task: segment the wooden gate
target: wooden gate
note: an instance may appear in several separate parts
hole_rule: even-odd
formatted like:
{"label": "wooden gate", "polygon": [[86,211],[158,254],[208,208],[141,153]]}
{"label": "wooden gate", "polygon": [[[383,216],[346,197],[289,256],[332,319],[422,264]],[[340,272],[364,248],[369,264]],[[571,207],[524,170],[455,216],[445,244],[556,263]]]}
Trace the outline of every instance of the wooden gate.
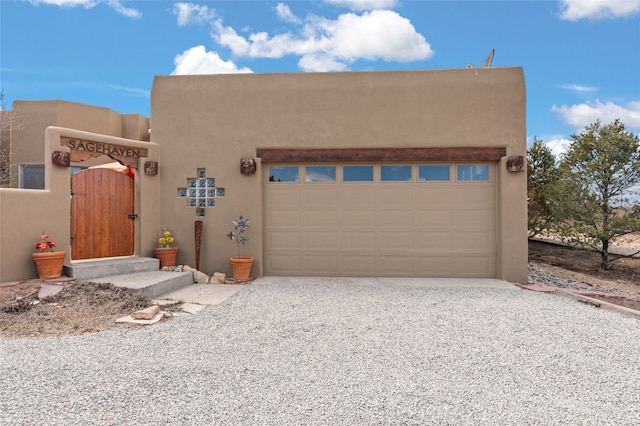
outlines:
{"label": "wooden gate", "polygon": [[106,168],[92,168],[73,174],[71,180],[72,195],[71,210],[71,260],[99,258],[103,257],[126,256],[134,254],[134,180],[126,174]]}

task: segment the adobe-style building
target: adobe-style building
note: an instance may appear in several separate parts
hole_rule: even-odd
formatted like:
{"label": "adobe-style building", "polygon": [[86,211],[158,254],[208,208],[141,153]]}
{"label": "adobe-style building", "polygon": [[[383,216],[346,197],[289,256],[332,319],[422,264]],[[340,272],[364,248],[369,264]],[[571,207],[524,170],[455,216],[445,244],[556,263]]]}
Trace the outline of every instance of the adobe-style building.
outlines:
{"label": "adobe-style building", "polygon": [[[170,76],[157,76],[153,82],[150,120],[136,115],[121,115],[103,108],[57,101],[27,101],[13,103],[26,119],[25,129],[12,135],[12,177],[25,183],[25,165],[44,165],[44,190],[0,189],[0,281],[36,276],[30,253],[40,232],[45,229],[68,254],[67,262],[110,256],[152,256],[162,227],[170,228],[180,249],[177,263],[195,265],[194,221],[203,222],[200,271],[230,273],[229,258],[236,254],[236,245],[225,238],[239,214],[250,218],[249,242],[241,253],[255,258],[252,276],[493,277],[526,284],[527,262],[525,157],[526,153],[525,83],[522,67],[410,71]],[[115,161],[125,165],[133,180],[120,183],[112,170],[82,173],[70,180],[71,171]],[[116,197],[125,219],[110,216]]]}

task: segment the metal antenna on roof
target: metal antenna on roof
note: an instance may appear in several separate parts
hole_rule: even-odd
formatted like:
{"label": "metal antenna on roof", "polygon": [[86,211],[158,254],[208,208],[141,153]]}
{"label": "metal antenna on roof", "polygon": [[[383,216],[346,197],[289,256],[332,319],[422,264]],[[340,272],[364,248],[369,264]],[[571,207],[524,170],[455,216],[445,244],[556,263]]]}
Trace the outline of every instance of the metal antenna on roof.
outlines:
{"label": "metal antenna on roof", "polygon": [[484,67],[487,68],[491,66],[493,59],[495,51],[495,49],[492,49],[489,54],[487,58],[484,63]]}

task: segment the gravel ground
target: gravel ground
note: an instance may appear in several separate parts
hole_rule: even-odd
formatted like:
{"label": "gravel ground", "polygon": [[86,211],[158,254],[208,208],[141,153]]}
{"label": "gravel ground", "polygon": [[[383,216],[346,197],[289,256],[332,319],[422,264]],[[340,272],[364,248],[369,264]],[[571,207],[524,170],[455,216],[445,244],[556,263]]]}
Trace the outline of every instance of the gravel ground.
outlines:
{"label": "gravel ground", "polygon": [[640,345],[640,327],[637,320],[555,296],[516,289],[473,289],[338,285],[252,284],[230,299],[193,316],[134,331],[113,331],[57,338],[0,339],[0,424],[41,425],[155,425],[159,424],[290,425],[453,424],[457,425],[640,424]]}
{"label": "gravel ground", "polygon": [[632,298],[637,298],[639,294],[613,287],[596,284],[577,281],[562,277],[540,266],[533,263],[529,263],[528,268],[528,284],[539,284],[566,289],[573,289],[595,291],[617,294]]}

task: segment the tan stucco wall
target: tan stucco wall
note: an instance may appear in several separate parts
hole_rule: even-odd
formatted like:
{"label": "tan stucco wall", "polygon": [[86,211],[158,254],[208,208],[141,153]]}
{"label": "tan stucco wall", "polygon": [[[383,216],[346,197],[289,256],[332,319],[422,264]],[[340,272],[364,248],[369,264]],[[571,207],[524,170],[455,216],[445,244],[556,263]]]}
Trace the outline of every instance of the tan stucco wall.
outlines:
{"label": "tan stucco wall", "polygon": [[122,132],[121,137],[129,139],[144,141],[149,141],[149,119],[143,116],[136,114],[124,114],[121,116],[122,120]]}
{"label": "tan stucco wall", "polygon": [[[403,147],[505,147],[508,155],[526,156],[525,82],[522,67],[414,71],[176,76],[155,77],[152,92],[152,140],[160,145],[161,205],[161,225],[172,229],[181,248],[178,261],[194,265],[193,223],[196,209],[186,206],[186,199],[177,197],[177,188],[186,186],[186,179],[196,177],[196,168],[206,168],[207,177],[215,177],[217,186],[226,188],[226,196],[216,200],[216,206],[207,210],[204,222],[201,269],[208,273],[218,271],[229,272],[228,259],[233,254],[234,245],[224,238],[231,226],[231,220],[242,214],[252,219],[251,240],[244,253],[255,257],[254,274],[261,274],[263,249],[262,226],[262,187],[260,167],[255,175],[240,175],[239,160],[244,157],[256,158],[256,148],[380,148]],[[526,173],[507,172],[504,159],[500,165],[498,188],[498,278],[516,282],[526,282],[527,265],[526,226]]]}
{"label": "tan stucco wall", "polygon": [[51,153],[55,151],[69,152],[69,148],[59,145],[61,136],[131,147],[148,149],[149,157],[139,159],[141,169],[136,173],[135,182],[136,199],[135,204],[139,218],[136,225],[135,244],[135,252],[136,256],[151,255],[148,249],[155,239],[155,231],[159,225],[159,196],[160,180],[158,176],[145,175],[142,167],[147,160],[158,161],[158,146],[153,143],[120,138],[58,127],[49,127],[45,129],[42,145],[45,168],[45,190],[25,190],[0,187],[0,282],[33,278],[37,276],[35,266],[31,258],[31,253],[35,252],[35,245],[41,233],[46,231],[57,244],[57,251],[67,251],[66,263],[70,262],[70,170],[66,167],[52,166]]}
{"label": "tan stucco wall", "polygon": [[[55,126],[85,131],[110,136],[143,141],[148,141],[149,118],[134,114],[128,114],[122,115],[108,108],[58,100],[48,100],[44,101],[14,101],[13,110],[21,122],[20,130],[13,131],[11,135],[12,155],[11,164],[12,187],[18,187],[19,164],[43,164],[44,146],[43,141],[45,130],[48,126]],[[105,157],[87,164],[93,165],[113,161]]]}
{"label": "tan stucco wall", "polygon": [[[263,240],[262,235],[263,201],[260,158],[256,175],[240,175],[240,158],[256,158],[256,148],[381,148],[404,147],[504,147],[508,155],[526,156],[525,90],[524,75],[521,68],[480,68],[472,69],[378,72],[186,76],[156,77],[152,93],[152,143],[140,141],[149,140],[148,119],[137,115],[120,115],[104,108],[59,101],[19,101],[13,104],[26,119],[24,129],[12,135],[16,150],[15,163],[45,163],[47,187],[44,191],[0,189],[0,281],[33,277],[36,271],[30,256],[39,233],[44,230],[51,234],[61,248],[69,246],[69,169],[51,166],[51,150],[68,150],[59,146],[60,135],[82,139],[149,148],[149,159],[160,163],[159,176],[146,176],[140,168],[136,177],[136,211],[139,215],[136,231],[136,256],[151,256],[161,228],[165,226],[172,230],[180,247],[179,262],[195,266],[194,233],[195,208],[186,206],[186,199],[177,196],[177,188],[186,187],[188,178],[197,178],[197,168],[204,168],[226,192],[225,197],[217,198],[215,207],[206,209],[200,269],[208,273],[219,271],[230,273],[228,259],[234,252],[234,244],[224,237],[232,226],[231,221],[241,214],[251,218],[250,244],[244,247],[243,254],[255,256],[254,275],[262,275]],[[526,172],[507,172],[505,157],[498,166],[497,266],[499,278],[526,283],[527,259],[526,226]],[[47,128],[52,125],[66,125],[73,129]],[[111,162],[104,157],[91,162]]]}

